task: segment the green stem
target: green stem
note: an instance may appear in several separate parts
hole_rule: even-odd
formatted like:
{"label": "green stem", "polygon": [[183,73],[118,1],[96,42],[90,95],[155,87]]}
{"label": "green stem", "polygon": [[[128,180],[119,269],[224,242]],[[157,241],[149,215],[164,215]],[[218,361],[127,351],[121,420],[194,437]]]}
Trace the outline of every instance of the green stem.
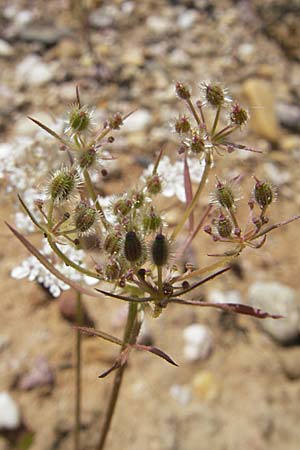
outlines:
{"label": "green stem", "polygon": [[211,136],[213,136],[216,130],[220,114],[221,108],[221,106],[219,106],[216,112],[215,118],[214,121],[211,132]]}
{"label": "green stem", "polygon": [[189,107],[198,125],[202,124],[201,123],[201,120],[191,100],[192,99],[188,99],[186,100]]}
{"label": "green stem", "polygon": [[79,265],[75,263],[66,256],[57,246],[50,236],[48,234],[47,239],[49,244],[52,249],[60,258],[65,264],[71,267],[77,271],[85,275],[95,278],[99,280],[99,275],[86,269]]}
{"label": "green stem", "polygon": [[210,169],[211,165],[211,158],[209,154],[207,154],[206,157],[205,162],[205,166],[204,171],[202,177],[192,201],[184,213],[180,221],[177,225],[172,234],[171,239],[174,240],[180,232],[186,221],[194,209],[199,199],[201,193],[206,183]]}
{"label": "green stem", "polygon": [[54,202],[51,198],[49,205],[47,217],[48,219],[48,224],[51,229],[52,227],[53,223],[52,219],[54,206]]}
{"label": "green stem", "polygon": [[162,274],[162,266],[157,266],[157,271],[158,281],[157,279],[158,289],[159,293],[162,294],[163,292]]}
{"label": "green stem", "polygon": [[[115,410],[124,373],[127,364],[123,364],[117,371],[114,380],[113,387],[108,405],[105,416],[105,420],[102,429],[100,441],[97,450],[103,450],[105,445],[106,440],[111,424],[112,420]],[[126,325],[124,334],[123,343],[121,348],[121,352],[124,350],[128,343],[134,343],[137,337],[136,333],[134,333],[135,328],[138,332],[139,327],[136,327],[137,311],[137,303],[130,302]]]}
{"label": "green stem", "polygon": [[106,230],[108,227],[108,223],[105,216],[104,212],[102,208],[95,192],[88,172],[86,168],[84,171],[84,177],[87,190],[90,197],[93,201],[97,210],[100,214],[100,217],[103,224]]}
{"label": "green stem", "polygon": [[[76,333],[76,358],[75,381],[75,418],[74,441],[74,450],[80,450],[80,437],[81,415],[81,333],[77,328]],[[76,326],[82,326],[82,318],[83,314],[82,305],[82,295],[80,292],[76,292]]]}

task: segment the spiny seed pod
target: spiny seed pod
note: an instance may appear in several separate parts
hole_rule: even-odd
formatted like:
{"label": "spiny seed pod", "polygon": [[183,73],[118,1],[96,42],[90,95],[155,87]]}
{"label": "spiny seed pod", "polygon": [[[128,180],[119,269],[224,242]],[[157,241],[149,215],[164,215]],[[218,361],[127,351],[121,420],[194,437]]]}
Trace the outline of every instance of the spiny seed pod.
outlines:
{"label": "spiny seed pod", "polygon": [[186,116],[182,116],[178,118],[175,123],[175,131],[180,134],[188,133],[190,131],[191,127],[190,123],[187,117]]}
{"label": "spiny seed pod", "polygon": [[120,113],[115,113],[112,117],[108,119],[108,125],[110,129],[119,130],[122,125],[123,125],[123,121],[122,116]]}
{"label": "spiny seed pod", "polygon": [[67,168],[62,168],[54,173],[50,180],[49,184],[47,188],[47,191],[53,201],[57,202],[57,203],[65,201],[70,199],[74,194],[79,182],[79,178],[78,174],[76,170],[72,168],[71,169]]}
{"label": "spiny seed pod", "polygon": [[143,218],[143,227],[146,233],[147,232],[155,231],[162,225],[162,221],[161,217],[156,214],[153,208],[151,208],[150,213],[145,215]]}
{"label": "spiny seed pod", "polygon": [[160,178],[158,175],[151,175],[153,176],[149,176],[146,181],[146,187],[149,194],[154,195],[155,195],[161,192],[162,188],[162,186]]}
{"label": "spiny seed pod", "polygon": [[107,281],[114,281],[118,279],[120,275],[120,269],[119,264],[115,261],[111,261],[105,266],[104,273],[105,277]]}
{"label": "spiny seed pod", "polygon": [[179,98],[186,100],[190,98],[191,96],[190,90],[189,89],[186,85],[181,82],[176,82],[175,87],[176,93]]}
{"label": "spiny seed pod", "polygon": [[68,130],[73,132],[74,133],[79,133],[88,130],[91,124],[91,111],[87,108],[89,107],[84,106],[80,108],[77,106],[75,106],[69,111],[67,123],[68,121]]}
{"label": "spiny seed pod", "polygon": [[104,241],[103,247],[106,252],[112,255],[118,252],[120,248],[120,240],[121,240],[120,236],[116,233],[109,233],[106,237]]}
{"label": "spiny seed pod", "polygon": [[153,242],[151,247],[151,251],[152,259],[154,264],[159,267],[164,265],[168,262],[169,252],[169,244],[166,238],[163,234],[157,234]]}
{"label": "spiny seed pod", "polygon": [[134,231],[130,231],[126,233],[124,244],[124,255],[127,260],[128,261],[132,263],[136,262],[141,259],[142,255],[142,244],[136,233]]}
{"label": "spiny seed pod", "polygon": [[230,113],[230,120],[232,124],[236,125],[241,126],[247,123],[249,116],[248,112],[243,108],[238,105],[239,104],[234,104]]}
{"label": "spiny seed pod", "polygon": [[90,168],[95,162],[97,157],[96,154],[96,150],[93,148],[91,148],[87,150],[80,151],[78,155],[78,162],[79,166],[83,169],[86,168]]}
{"label": "spiny seed pod", "polygon": [[208,103],[214,107],[218,107],[222,105],[225,101],[225,93],[224,89],[220,86],[216,84],[205,84],[204,87],[205,96],[207,103]]}
{"label": "spiny seed pod", "polygon": [[133,208],[138,209],[142,207],[144,203],[145,197],[143,192],[141,191],[133,191],[131,195],[131,199],[133,206]]}
{"label": "spiny seed pod", "polygon": [[122,198],[121,198],[114,203],[113,207],[113,211],[115,215],[117,215],[126,216],[131,210],[132,206],[132,202],[130,199]]}
{"label": "spiny seed pod", "polygon": [[276,193],[274,188],[270,183],[257,180],[254,189],[254,196],[255,200],[260,207],[262,209],[266,209],[276,198]]}
{"label": "spiny seed pod", "polygon": [[216,223],[217,231],[220,237],[225,238],[229,238],[231,235],[233,227],[230,219],[221,214],[218,218]]}
{"label": "spiny seed pod", "polygon": [[98,235],[99,234],[94,233],[90,233],[92,234],[84,235],[80,238],[80,242],[81,248],[87,251],[97,251],[101,249],[101,241]]}
{"label": "spiny seed pod", "polygon": [[79,232],[80,233],[86,233],[92,228],[96,221],[97,217],[97,211],[93,208],[89,206],[82,202],[76,207],[74,221],[75,225]]}
{"label": "spiny seed pod", "polygon": [[205,148],[204,140],[202,136],[200,134],[198,130],[193,130],[191,139],[190,140],[190,148],[193,153],[198,154],[203,152]]}
{"label": "spiny seed pod", "polygon": [[218,181],[216,186],[215,195],[214,193],[215,201],[225,208],[230,209],[234,208],[235,204],[235,196],[232,187],[227,183],[223,183],[219,181]]}

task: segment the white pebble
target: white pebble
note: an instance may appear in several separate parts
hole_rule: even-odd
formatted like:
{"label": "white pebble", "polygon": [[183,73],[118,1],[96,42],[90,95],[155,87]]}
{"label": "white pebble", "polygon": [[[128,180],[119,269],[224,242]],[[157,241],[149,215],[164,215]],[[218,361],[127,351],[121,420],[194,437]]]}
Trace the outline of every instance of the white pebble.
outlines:
{"label": "white pebble", "polygon": [[17,404],[10,395],[9,393],[5,392],[0,392],[0,429],[6,429],[11,430],[15,429],[19,427],[21,422],[21,416],[19,408]]}
{"label": "white pebble", "polygon": [[185,342],[184,351],[184,356],[187,361],[192,362],[199,360],[203,360],[207,358],[210,354],[212,350],[213,344],[213,339],[212,334],[210,330],[207,326],[203,325],[196,324],[192,324],[183,330],[183,337]]}

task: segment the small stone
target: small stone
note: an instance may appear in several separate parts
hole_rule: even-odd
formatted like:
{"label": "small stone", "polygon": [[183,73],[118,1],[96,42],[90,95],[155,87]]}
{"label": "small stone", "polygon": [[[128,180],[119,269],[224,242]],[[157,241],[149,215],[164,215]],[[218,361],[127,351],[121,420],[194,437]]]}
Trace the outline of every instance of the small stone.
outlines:
{"label": "small stone", "polygon": [[217,383],[213,374],[209,371],[201,371],[195,375],[192,382],[193,390],[195,394],[199,399],[204,400],[212,400],[216,398],[218,394],[219,390]]}
{"label": "small stone", "polygon": [[212,334],[210,330],[207,326],[198,324],[193,324],[186,327],[183,331],[183,335],[185,343],[184,350],[184,356],[187,361],[192,362],[199,360],[206,360],[211,353],[213,345],[213,341]]}
{"label": "small stone", "polygon": [[[69,59],[80,56],[81,52],[80,50],[80,46],[78,43],[71,39],[66,38],[61,40],[60,40],[56,47],[55,48],[55,53],[58,58]],[[74,93],[74,89],[73,87],[73,91]]]}
{"label": "small stone", "polygon": [[275,282],[255,282],[250,287],[248,293],[249,302],[252,306],[260,308],[269,313],[282,315],[283,318],[274,320],[270,318],[259,321],[259,323],[264,331],[268,333],[274,340],[283,345],[289,344],[296,341],[299,337],[299,329],[300,317],[299,306],[296,299],[296,291],[288,286]]}
{"label": "small stone", "polygon": [[290,152],[296,150],[300,150],[300,139],[299,135],[287,135],[289,136],[284,136],[280,141],[279,148],[280,148],[285,151]]}
{"label": "small stone", "polygon": [[[75,291],[69,290],[62,293],[59,298],[58,301],[59,310],[63,318],[72,323],[77,325],[77,301]],[[82,304],[82,310],[81,325],[89,327],[94,327],[94,321],[90,316],[83,303]]]}
{"label": "small stone", "polygon": [[20,410],[18,405],[8,392],[2,391],[4,392],[0,392],[0,430],[13,430],[18,429],[21,424],[21,415]]}
{"label": "small stone", "polygon": [[146,24],[150,31],[158,35],[167,34],[174,28],[174,24],[173,24],[166,18],[162,16],[151,16],[147,19]]}
{"label": "small stone", "polygon": [[0,57],[10,57],[14,55],[14,48],[8,43],[5,40],[1,39],[0,40]]}
{"label": "small stone", "polygon": [[217,303],[234,303],[239,304],[243,303],[243,300],[239,291],[235,290],[222,291],[217,289],[212,289],[209,293],[208,298],[210,302]]}
{"label": "small stone", "polygon": [[287,377],[287,378],[291,380],[295,380],[300,379],[300,351],[299,347],[293,347],[295,348],[284,349],[284,353],[282,353],[279,357],[283,371]]}
{"label": "small stone", "polygon": [[49,82],[53,79],[54,73],[54,65],[50,63],[45,63],[36,55],[28,55],[17,65],[16,70],[16,76],[19,82],[19,83],[31,86],[40,86],[45,84]]}
{"label": "small stone", "polygon": [[191,399],[191,388],[188,386],[176,384],[175,384],[170,387],[170,394],[174,399],[178,401],[179,404],[183,406],[187,405]]}
{"label": "small stone", "polygon": [[278,119],[281,125],[286,128],[294,132],[299,132],[300,130],[300,107],[297,105],[282,103],[277,103],[276,106],[276,111]]}
{"label": "small stone", "polygon": [[38,42],[44,45],[49,46],[56,44],[61,37],[64,33],[63,31],[51,26],[47,26],[38,24],[30,24],[30,26],[27,26],[22,29],[19,34],[20,39],[26,42]]}
{"label": "small stone", "polygon": [[6,349],[7,348],[8,348],[11,342],[11,341],[9,337],[4,335],[0,335],[0,353]]}
{"label": "small stone", "polygon": [[129,49],[121,56],[122,63],[132,65],[136,67],[138,66],[142,66],[144,63],[144,57],[142,49],[141,49],[137,47],[133,47]]}
{"label": "small stone", "polygon": [[178,26],[183,30],[187,30],[191,28],[192,27],[199,16],[198,12],[194,9],[188,9],[179,15],[177,22]]}
{"label": "small stone", "polygon": [[47,360],[43,357],[39,357],[36,361],[34,366],[31,371],[20,378],[18,385],[21,390],[31,390],[35,388],[40,387],[46,386],[53,387],[55,380],[54,374]]}
{"label": "small stone", "polygon": [[123,130],[127,132],[138,132],[142,131],[146,129],[150,126],[152,119],[152,117],[149,111],[145,109],[140,109],[135,112],[129,117],[124,122]]}
{"label": "small stone", "polygon": [[282,186],[282,185],[290,182],[292,177],[290,172],[286,170],[280,170],[277,166],[277,165],[272,162],[266,162],[263,166],[264,172],[269,181],[271,181],[274,185],[278,186]]}
{"label": "small stone", "polygon": [[248,100],[251,111],[250,125],[254,132],[272,142],[277,142],[280,134],[275,111],[274,93],[271,84],[263,80],[253,78],[244,82],[243,87],[244,93]]}

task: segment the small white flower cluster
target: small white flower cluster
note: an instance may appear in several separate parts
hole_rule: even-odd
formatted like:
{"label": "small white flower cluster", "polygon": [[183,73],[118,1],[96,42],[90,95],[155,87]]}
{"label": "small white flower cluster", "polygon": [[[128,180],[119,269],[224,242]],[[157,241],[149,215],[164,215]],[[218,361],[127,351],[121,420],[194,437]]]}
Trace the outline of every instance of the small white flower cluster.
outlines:
{"label": "small white flower cluster", "polygon": [[[186,202],[186,198],[184,184],[184,166],[183,161],[177,161],[173,163],[168,156],[164,156],[161,160],[158,167],[158,174],[161,176],[163,183],[162,195],[169,198],[175,195],[182,202]],[[191,181],[198,184],[202,178],[205,165],[205,161],[194,158],[189,158],[188,161]],[[154,165],[150,164],[147,169],[143,172],[142,177],[145,178],[152,174]]]}
{"label": "small white flower cluster", "polygon": [[[31,281],[36,281],[48,289],[51,295],[55,298],[59,297],[62,291],[68,290],[70,287],[62,281],[58,279],[45,268],[34,256],[31,256],[26,259],[18,266],[11,271],[11,276],[15,279],[20,279],[27,278]],[[97,279],[89,277],[78,272],[61,262],[54,263],[54,265],[63,275],[72,280],[78,282],[83,281],[89,285],[93,285],[97,283]],[[84,252],[81,250],[76,250],[72,247],[68,245],[58,246],[59,247],[63,247],[63,250],[67,257],[80,266],[84,258]],[[49,245],[45,243],[41,251],[43,255],[53,257],[53,253]]]}

